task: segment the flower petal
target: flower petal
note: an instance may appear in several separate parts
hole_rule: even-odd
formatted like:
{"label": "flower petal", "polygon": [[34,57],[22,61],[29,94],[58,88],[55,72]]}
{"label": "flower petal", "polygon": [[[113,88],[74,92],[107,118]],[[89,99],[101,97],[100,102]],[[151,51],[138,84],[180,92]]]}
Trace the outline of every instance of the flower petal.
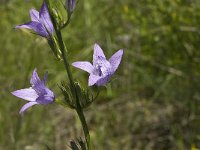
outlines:
{"label": "flower petal", "polygon": [[32,31],[33,24],[32,20],[31,22],[27,22],[27,23],[15,26],[16,29],[19,29],[17,28],[22,29],[20,28],[31,29]]}
{"label": "flower petal", "polygon": [[39,12],[37,10],[33,9],[32,8],[29,12],[29,13],[31,20],[32,21],[39,22]]}
{"label": "flower petal", "polygon": [[12,92],[13,95],[19,98],[30,101],[35,101],[38,97],[38,95],[34,89],[30,88],[26,88],[26,89],[17,90]]}
{"label": "flower petal", "polygon": [[107,75],[107,76],[100,78],[96,83],[97,86],[103,86],[108,82],[111,75]]}
{"label": "flower petal", "polygon": [[42,24],[38,22],[32,21],[30,22],[28,22],[24,24],[16,26],[15,28],[22,28],[29,29],[33,31],[37,34],[43,37],[47,37],[48,36],[48,32],[47,34],[46,30]]}
{"label": "flower petal", "polygon": [[103,51],[98,44],[95,43],[94,46],[93,60],[93,65],[95,65],[98,59],[98,57],[101,57],[106,58],[103,52]]}
{"label": "flower petal", "polygon": [[88,84],[88,86],[92,86],[92,85],[96,84],[96,82],[102,77],[94,75],[91,74],[89,77]]}
{"label": "flower petal", "polygon": [[97,60],[95,69],[93,74],[101,76],[106,76],[112,74],[113,74],[113,69],[109,61],[108,61],[104,58],[100,56],[99,56]]}
{"label": "flower petal", "polygon": [[47,94],[47,90],[46,89],[48,88],[45,87],[43,83],[41,83],[32,87],[36,92],[39,96],[42,96]]}
{"label": "flower petal", "polygon": [[55,98],[49,95],[44,95],[39,97],[38,97],[36,101],[38,102],[36,103],[43,104],[48,104],[53,102],[54,99]]}
{"label": "flower petal", "polygon": [[29,102],[27,103],[21,108],[19,113],[22,114],[23,114],[24,111],[30,107],[39,103],[35,102]]}
{"label": "flower petal", "polygon": [[42,80],[42,82],[45,86],[46,83],[46,79],[47,79],[48,72],[45,72],[44,76]]}
{"label": "flower petal", "polygon": [[115,72],[119,65],[120,64],[123,53],[123,50],[122,49],[118,50],[115,54],[113,54],[109,60],[109,61],[113,68],[113,74]]}
{"label": "flower petal", "polygon": [[80,61],[72,63],[72,67],[73,66],[77,68],[81,69],[89,73],[92,73],[93,69],[93,67],[91,63],[86,61]]}
{"label": "flower petal", "polygon": [[47,92],[45,85],[46,77],[47,77],[47,73],[46,72],[42,81],[41,81],[37,73],[37,71],[35,68],[32,74],[32,78],[31,76],[30,85],[31,83],[32,87],[36,92],[39,96],[45,95]]}
{"label": "flower petal", "polygon": [[[53,32],[53,25],[50,18],[47,7],[45,2],[43,2],[43,3],[40,10],[39,15],[41,23],[45,26],[46,30],[52,34]],[[47,38],[49,36],[48,34]]]}
{"label": "flower petal", "polygon": [[33,86],[37,85],[41,83],[41,81],[37,73],[37,69],[34,69],[33,73],[32,74],[31,81],[30,79],[30,84]]}

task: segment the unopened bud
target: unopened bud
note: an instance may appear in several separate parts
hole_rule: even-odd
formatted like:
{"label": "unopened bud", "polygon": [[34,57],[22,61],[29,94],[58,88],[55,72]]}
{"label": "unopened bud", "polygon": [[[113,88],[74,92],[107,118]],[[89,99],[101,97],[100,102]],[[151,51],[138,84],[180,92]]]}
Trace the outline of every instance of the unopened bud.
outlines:
{"label": "unopened bud", "polygon": [[75,6],[76,0],[66,0],[66,8],[68,12],[68,13],[70,16],[73,12],[75,8]]}

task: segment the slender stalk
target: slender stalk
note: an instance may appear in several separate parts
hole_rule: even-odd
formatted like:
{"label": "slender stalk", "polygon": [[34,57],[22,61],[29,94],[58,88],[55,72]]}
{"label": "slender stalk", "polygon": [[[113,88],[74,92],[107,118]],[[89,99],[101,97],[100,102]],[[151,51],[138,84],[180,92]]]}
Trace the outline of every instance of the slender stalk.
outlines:
{"label": "slender stalk", "polygon": [[[74,84],[73,76],[72,76],[69,64],[67,60],[66,53],[67,50],[63,41],[62,35],[60,29],[58,29],[56,22],[53,16],[51,11],[50,4],[49,0],[45,0],[46,4],[47,4],[48,12],[50,12],[50,17],[54,27],[60,49],[62,57],[67,74],[68,77],[74,94],[75,94],[76,104],[76,111],[78,115],[81,122],[81,123],[84,133],[87,146],[87,150],[91,150],[90,141],[90,136],[88,128],[83,111],[81,107],[78,94],[76,90],[76,88]],[[66,24],[65,23],[64,27],[68,25],[70,22],[70,17],[72,16],[69,16],[69,17]]]}
{"label": "slender stalk", "polygon": [[72,75],[71,72],[69,64],[66,58],[66,54],[65,54],[67,50],[62,39],[62,35],[60,31],[56,31],[56,32],[58,39],[58,43],[59,43],[62,56],[62,58],[64,62],[65,70],[66,68],[67,73],[70,83],[73,88],[74,90],[75,88]]}
{"label": "slender stalk", "polygon": [[85,138],[87,146],[87,150],[91,150],[91,147],[90,136],[87,124],[85,118],[85,116],[84,116],[82,108],[78,108],[80,109],[76,109],[76,111],[78,115],[81,122],[84,133]]}
{"label": "slender stalk", "polygon": [[66,49],[66,48],[62,39],[62,35],[60,31],[57,31],[57,35],[59,44],[61,49],[62,57],[64,62],[65,68],[67,72],[68,77],[71,85],[74,91],[76,98],[76,107],[77,105],[76,111],[78,115],[81,122],[84,133],[87,146],[87,149],[90,150],[91,150],[90,140],[90,136],[87,124],[85,118],[83,111],[80,105],[79,99],[76,89],[74,85],[73,79],[70,68],[69,64],[66,58],[66,54],[65,54],[67,50]]}
{"label": "slender stalk", "polygon": [[68,20],[67,21],[61,28],[61,29],[65,28],[70,22],[71,16],[72,15],[68,16]]}

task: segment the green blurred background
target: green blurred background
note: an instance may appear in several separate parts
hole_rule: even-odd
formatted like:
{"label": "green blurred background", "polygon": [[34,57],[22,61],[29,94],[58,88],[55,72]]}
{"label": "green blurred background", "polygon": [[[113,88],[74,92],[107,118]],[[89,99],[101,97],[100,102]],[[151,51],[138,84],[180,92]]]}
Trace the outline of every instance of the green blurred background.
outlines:
{"label": "green blurred background", "polygon": [[[105,53],[109,57],[120,48],[124,48],[124,54],[122,62],[116,73],[112,78],[111,84],[105,87],[99,97],[85,112],[91,134],[93,149],[98,150],[185,150],[189,149],[196,150],[200,147],[200,36],[200,0],[98,0],[79,0],[71,22],[68,28],[63,30],[64,40],[69,50],[70,62],[81,60],[91,61],[93,43],[97,42],[101,46]],[[69,141],[83,135],[80,123],[74,111],[57,105],[35,106],[29,109],[22,118],[18,113],[25,101],[18,99],[9,93],[14,90],[29,87],[29,79],[33,69],[37,67],[39,75],[43,76],[44,72],[48,70],[48,86],[56,93],[57,97],[61,96],[57,84],[66,79],[64,68],[61,62],[56,61],[46,41],[37,36],[14,30],[13,26],[29,21],[28,10],[33,7],[39,10],[42,0],[0,0],[0,7],[0,123],[0,150],[46,150],[48,146],[56,150],[69,149]],[[74,75],[82,84],[86,85],[88,76],[85,72],[72,68]]]}

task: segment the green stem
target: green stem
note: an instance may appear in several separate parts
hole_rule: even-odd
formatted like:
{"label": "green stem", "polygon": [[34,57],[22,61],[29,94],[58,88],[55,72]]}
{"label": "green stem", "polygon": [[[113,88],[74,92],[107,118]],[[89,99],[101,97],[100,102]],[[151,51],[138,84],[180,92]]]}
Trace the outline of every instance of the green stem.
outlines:
{"label": "green stem", "polygon": [[65,54],[67,50],[62,39],[62,35],[60,31],[56,31],[56,32],[58,39],[58,43],[59,43],[62,56],[63,62],[64,60],[64,65],[67,72],[68,77],[71,85],[74,90],[75,88],[72,75],[71,72],[69,64],[66,58],[66,54]]}
{"label": "green stem", "polygon": [[[75,94],[76,104],[76,111],[78,115],[81,122],[84,133],[87,146],[87,150],[91,150],[90,141],[90,136],[88,128],[83,111],[81,107],[78,94],[76,90],[76,88],[74,84],[73,76],[72,76],[69,64],[67,60],[66,54],[67,50],[63,41],[62,35],[60,29],[58,29],[56,22],[54,19],[54,18],[51,11],[50,4],[49,0],[45,0],[46,4],[47,4],[48,12],[50,12],[50,17],[54,27],[57,38],[61,53],[64,64],[70,83],[71,86],[74,94]],[[64,25],[67,26],[69,24],[70,20],[70,15],[69,17],[66,24]]]}
{"label": "green stem", "polygon": [[72,15],[68,16],[68,20],[67,21],[61,28],[62,29],[66,27],[66,25],[67,27],[70,22],[71,16]]}
{"label": "green stem", "polygon": [[91,150],[90,137],[90,136],[87,124],[85,118],[85,116],[84,116],[82,108],[78,108],[80,109],[76,109],[76,111],[78,115],[81,122],[84,133],[85,138],[87,146],[87,150]]}
{"label": "green stem", "polygon": [[88,128],[83,111],[80,105],[78,94],[74,85],[73,79],[70,68],[69,64],[66,58],[66,54],[65,54],[67,50],[66,49],[66,48],[62,39],[62,35],[60,31],[58,31],[56,32],[58,39],[59,45],[61,46],[60,49],[61,49],[62,57],[64,62],[65,68],[67,72],[68,77],[74,93],[75,93],[76,99],[76,107],[77,105],[76,111],[78,115],[81,122],[84,133],[87,146],[87,149],[90,150],[91,150],[90,141],[90,136]]}

